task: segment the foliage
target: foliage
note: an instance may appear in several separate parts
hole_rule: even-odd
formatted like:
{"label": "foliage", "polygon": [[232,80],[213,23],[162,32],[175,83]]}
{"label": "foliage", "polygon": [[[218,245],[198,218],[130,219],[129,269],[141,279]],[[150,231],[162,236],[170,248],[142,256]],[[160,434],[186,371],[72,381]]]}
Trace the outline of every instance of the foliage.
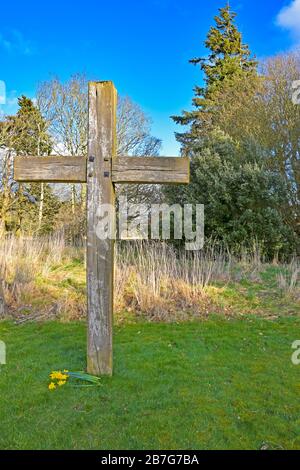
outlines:
{"label": "foliage", "polygon": [[[242,37],[235,24],[235,16],[228,4],[215,19],[215,25],[210,28],[205,44],[209,51],[208,59],[196,58],[190,62],[199,64],[204,76],[205,87],[195,87],[194,109],[174,118],[177,123],[190,126],[188,130],[177,136],[182,145],[182,152],[191,157],[192,171],[192,184],[185,188],[167,188],[165,192],[171,202],[204,203],[206,212],[206,236],[212,236],[229,244],[230,248],[237,251],[242,244],[249,246],[254,239],[264,246],[265,254],[270,257],[300,250],[299,241],[299,108],[292,103],[293,83],[299,76],[299,56],[294,53],[269,59],[262,68],[262,74],[257,74],[257,62],[252,59],[248,46],[242,42]],[[229,136],[226,144],[224,137],[222,150],[219,138],[216,149],[216,134]]]}
{"label": "foliage", "polygon": [[8,147],[13,149],[16,154],[21,155],[36,155],[38,156],[50,154],[51,150],[52,144],[48,131],[48,127],[47,123],[43,118],[39,109],[34,104],[32,100],[23,95],[18,100],[19,109],[18,110],[16,116],[7,116],[7,139]]}
{"label": "foliage", "polygon": [[[85,155],[87,150],[87,132],[88,116],[87,81],[84,75],[74,75],[65,83],[56,78],[40,84],[37,93],[37,104],[25,96],[19,97],[19,110],[15,116],[8,116],[0,125],[0,155],[1,161],[0,190],[0,231],[28,234],[45,234],[57,229],[63,230],[71,243],[85,235],[86,185],[48,185],[44,183],[16,184],[13,179],[13,155],[33,155],[46,156],[52,153],[64,155]],[[159,155],[161,142],[151,134],[151,122],[140,107],[127,97],[118,100],[117,112],[118,116],[117,125],[118,154],[147,155]],[[117,189],[117,195],[126,194],[129,201],[141,202],[158,201],[161,193],[156,185],[126,185]]]}
{"label": "foliage", "polygon": [[218,112],[215,119],[219,127],[238,142],[252,141],[260,148],[266,165],[270,170],[280,174],[285,181],[288,189],[286,200],[282,202],[281,209],[283,215],[289,225],[300,237],[300,145],[299,141],[300,125],[300,106],[294,103],[292,97],[294,92],[293,85],[299,79],[300,65],[299,53],[293,52],[270,58],[261,64],[262,75],[259,80],[253,81],[240,80],[235,87],[224,88],[218,96]]}
{"label": "foliage", "polygon": [[196,149],[191,158],[191,184],[179,188],[165,187],[165,193],[170,203],[193,204],[205,204],[205,232],[206,238],[212,237],[228,245],[232,251],[238,252],[242,246],[250,247],[255,239],[263,248],[264,254],[269,258],[290,253],[296,249],[296,236],[286,222],[279,208],[287,199],[287,186],[284,180],[276,171],[267,169],[260,154],[255,154],[259,149],[238,146],[229,138],[220,133],[214,133],[200,145]]}

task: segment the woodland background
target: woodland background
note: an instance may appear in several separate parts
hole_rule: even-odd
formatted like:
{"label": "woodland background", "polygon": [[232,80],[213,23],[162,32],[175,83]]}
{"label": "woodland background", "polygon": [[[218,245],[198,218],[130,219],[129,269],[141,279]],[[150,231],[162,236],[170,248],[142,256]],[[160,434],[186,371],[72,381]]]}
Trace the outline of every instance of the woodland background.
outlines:
{"label": "woodland background", "polygon": [[[177,135],[182,155],[189,156],[191,164],[191,183],[185,186],[131,185],[117,188],[117,195],[126,194],[130,202],[158,203],[156,202],[205,204],[205,249],[200,253],[186,254],[181,241],[173,240],[159,247],[155,242],[118,244],[119,276],[116,302],[120,311],[134,309],[161,318],[182,310],[182,302],[189,311],[201,313],[217,309],[214,298],[219,295],[207,295],[207,286],[214,282],[236,281],[246,272],[258,280],[261,265],[283,266],[272,274],[277,292],[293,292],[298,300],[300,208],[300,106],[293,102],[294,82],[300,78],[300,57],[298,52],[286,53],[258,62],[244,42],[237,26],[235,13],[228,6],[220,9],[206,37],[207,58],[191,58],[191,64],[200,68],[203,86],[195,86],[192,108],[173,118],[183,129]],[[75,318],[84,311],[85,277],[84,273],[85,253],[86,186],[38,183],[18,184],[13,180],[13,164],[15,155],[37,155],[44,159],[51,154],[77,156],[87,153],[87,78],[79,74],[62,83],[57,77],[38,85],[35,100],[21,95],[16,115],[5,117],[0,123],[0,212],[1,254],[0,271],[2,304],[24,311],[24,304],[44,310],[37,299],[44,298],[51,311],[76,309]],[[159,156],[161,143],[151,132],[151,122],[140,107],[128,97],[119,97],[117,128],[118,154]],[[81,270],[79,276],[77,268],[67,275],[63,267],[69,263],[78,262]],[[51,292],[49,276],[60,265],[62,279],[54,277]],[[232,300],[220,310],[232,309]],[[246,310],[253,311],[253,304]]]}

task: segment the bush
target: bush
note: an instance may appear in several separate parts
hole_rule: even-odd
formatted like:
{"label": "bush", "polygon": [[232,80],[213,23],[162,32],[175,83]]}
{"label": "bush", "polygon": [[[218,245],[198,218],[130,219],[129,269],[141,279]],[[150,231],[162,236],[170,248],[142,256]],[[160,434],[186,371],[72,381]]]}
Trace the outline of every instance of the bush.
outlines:
{"label": "bush", "polygon": [[262,247],[263,254],[269,258],[289,255],[297,250],[297,240],[296,236],[284,217],[284,208],[288,203],[288,193],[286,185],[281,176],[265,167],[263,157],[258,154],[258,150],[248,145],[241,149],[229,138],[220,133],[213,136],[198,145],[191,153],[191,182],[188,186],[175,187],[166,187],[164,191],[170,203],[205,204],[205,236],[214,238],[229,246],[232,251],[237,252],[243,247],[250,247],[254,241]]}

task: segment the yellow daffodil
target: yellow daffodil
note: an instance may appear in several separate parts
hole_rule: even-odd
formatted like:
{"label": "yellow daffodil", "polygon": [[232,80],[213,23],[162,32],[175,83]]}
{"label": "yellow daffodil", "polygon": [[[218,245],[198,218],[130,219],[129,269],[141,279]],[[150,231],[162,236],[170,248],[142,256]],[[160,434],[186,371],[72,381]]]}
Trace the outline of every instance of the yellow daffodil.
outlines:
{"label": "yellow daffodil", "polygon": [[50,378],[53,380],[61,380],[66,381],[68,379],[68,375],[60,373],[62,372],[60,371],[54,371],[50,374]]}
{"label": "yellow daffodil", "polygon": [[71,381],[75,379],[84,381],[85,382],[89,382],[96,386],[101,386],[100,378],[91,375],[83,372],[70,372],[65,369],[62,371],[52,371],[49,375],[51,379],[51,383],[48,386],[49,390],[53,390],[66,384],[69,380]]}

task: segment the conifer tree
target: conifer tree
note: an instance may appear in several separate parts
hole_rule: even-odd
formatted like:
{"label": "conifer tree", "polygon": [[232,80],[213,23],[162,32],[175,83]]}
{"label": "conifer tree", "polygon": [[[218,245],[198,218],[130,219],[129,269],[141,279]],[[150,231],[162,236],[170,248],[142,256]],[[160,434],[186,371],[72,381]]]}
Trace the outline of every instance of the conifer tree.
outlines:
{"label": "conifer tree", "polygon": [[231,10],[229,4],[226,7],[219,9],[219,16],[215,16],[215,25],[211,27],[208,33],[205,45],[210,51],[209,57],[205,58],[200,57],[191,59],[190,64],[199,65],[204,74],[204,87],[196,86],[194,90],[195,94],[193,101],[194,110],[190,111],[183,111],[182,116],[173,116],[174,122],[184,125],[190,125],[189,131],[177,134],[177,139],[182,143],[185,148],[191,146],[193,142],[209,132],[214,127],[214,111],[217,106],[217,96],[221,92],[222,86],[230,84],[234,85],[242,76],[250,79],[256,76],[256,72],[257,62],[252,58],[248,46],[242,42],[242,36],[235,23],[236,14]]}
{"label": "conifer tree", "polygon": [[[36,232],[43,233],[52,230],[53,218],[58,211],[59,203],[57,199],[53,194],[50,186],[44,183],[19,184],[19,191],[15,195],[15,201],[10,212],[6,225],[8,230],[17,232],[24,231],[28,233]],[[50,154],[51,150],[51,141],[48,131],[48,126],[40,111],[31,99],[23,95],[18,100],[19,108],[16,115],[7,117],[7,145],[16,155],[36,155],[42,158]]]}

